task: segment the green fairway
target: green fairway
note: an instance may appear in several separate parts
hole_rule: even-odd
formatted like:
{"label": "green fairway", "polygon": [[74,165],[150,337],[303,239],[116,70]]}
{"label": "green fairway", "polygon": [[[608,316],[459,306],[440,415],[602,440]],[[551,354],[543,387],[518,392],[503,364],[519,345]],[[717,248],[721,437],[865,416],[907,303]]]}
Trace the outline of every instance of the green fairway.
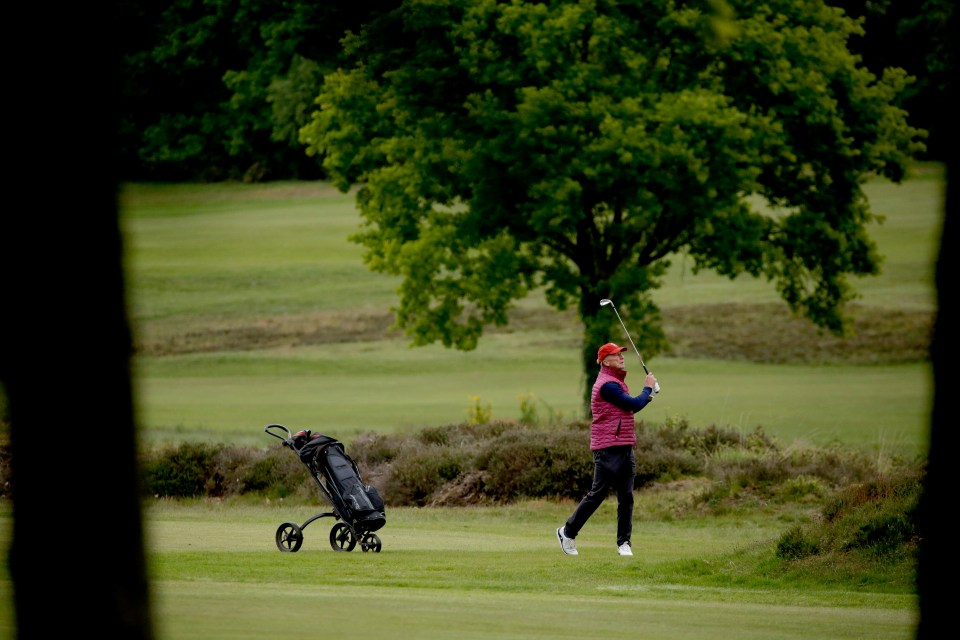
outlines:
{"label": "green fairway", "polygon": [[361,248],[346,239],[360,223],[351,196],[340,194],[322,183],[291,186],[289,195],[283,186],[234,185],[231,190],[221,185],[189,185],[170,187],[129,187],[122,223],[125,229],[127,262],[131,276],[128,286],[135,321],[140,324],[171,322],[182,329],[198,318],[248,318],[310,311],[384,309],[393,302],[396,280],[371,274],[361,260]]}
{"label": "green fairway", "polygon": [[[509,337],[493,336],[472,354],[431,347],[413,350],[395,342],[317,347],[291,354],[267,352],[167,358],[152,364],[140,382],[141,420],[149,426],[144,435],[151,441],[202,439],[265,445],[262,427],[273,422],[335,434],[340,440],[368,431],[384,431],[465,422],[472,395],[489,404],[495,419],[518,419],[521,395],[532,394],[541,418],[576,416],[579,373],[573,350],[543,349],[527,360],[518,360],[509,348]],[[715,361],[662,359],[657,368],[664,390],[639,418],[655,424],[682,418],[697,426],[732,426],[749,432],[758,426],[787,443],[799,439],[816,444],[843,443],[880,451],[910,455],[926,450],[931,384],[929,366],[918,364],[876,367],[773,365]],[[354,379],[342,362],[358,359],[372,363]]]}
{"label": "green fairway", "polygon": [[[565,587],[563,571],[557,583],[543,585],[544,596],[486,591],[327,585],[289,586],[280,562],[275,565],[278,580],[254,584],[223,583],[218,581],[162,581],[157,584],[158,637],[204,640],[275,637],[279,634],[302,636],[320,633],[344,637],[359,633],[408,640],[577,638],[603,639],[629,634],[649,640],[832,640],[905,640],[913,636],[913,614],[899,605],[834,606],[763,602],[762,591],[755,602],[723,602],[723,590],[648,589],[640,585],[603,594],[603,585],[585,593]],[[301,561],[290,570],[322,573],[337,569],[319,564],[308,569]],[[380,570],[376,560],[369,560],[371,575]],[[234,605],[224,607],[223,595],[228,594]],[[517,559],[497,557],[498,566]]]}
{"label": "green fairway", "polygon": [[[605,502],[578,539],[579,557],[562,555],[553,531],[569,514],[573,503],[535,501],[500,507],[445,509],[388,508],[388,524],[378,532],[384,543],[381,553],[334,552],[327,541],[333,519],[321,519],[305,527],[303,548],[295,553],[281,553],[273,543],[277,525],[288,520],[301,522],[321,509],[310,505],[228,505],[157,502],[145,510],[157,638],[219,640],[307,635],[352,636],[360,630],[376,637],[421,639],[462,638],[606,638],[623,635],[670,640],[716,639],[897,639],[911,638],[915,622],[915,596],[863,578],[857,588],[822,575],[813,579],[757,569],[770,564],[775,539],[790,522],[807,517],[800,511],[755,513],[664,521],[646,516],[657,496],[640,491],[634,529],[635,557],[622,559],[615,552],[614,501]],[[0,581],[0,595],[9,590],[9,583]]]}
{"label": "green fairway", "polygon": [[[344,440],[364,431],[392,431],[463,422],[474,402],[488,407],[495,419],[518,419],[523,398],[533,402],[541,422],[578,416],[583,377],[579,363],[580,325],[549,308],[538,294],[518,303],[525,322],[484,336],[475,352],[461,352],[435,345],[412,349],[403,335],[386,330],[398,280],[368,271],[361,261],[362,249],[347,239],[360,225],[351,197],[318,182],[264,185],[130,185],[124,189],[123,225],[127,242],[131,305],[135,333],[147,349],[135,359],[138,417],[144,442],[156,443],[198,439],[263,445],[262,426],[273,422],[331,433]],[[647,358],[665,390],[642,416],[647,423],[685,418],[695,426],[731,426],[748,431],[758,427],[784,441],[837,442],[880,452],[922,454],[926,448],[931,383],[928,363],[869,366],[776,365],[662,357]],[[920,164],[903,186],[878,181],[865,185],[875,212],[885,220],[870,227],[885,260],[882,275],[855,283],[868,309],[933,310],[932,274],[942,215],[943,169]],[[742,278],[732,282],[708,272],[694,275],[679,256],[655,298],[665,310],[716,303],[777,301],[776,293],[768,282]],[[630,358],[628,365],[637,381],[640,364]],[[717,323],[737,322],[718,314]]]}

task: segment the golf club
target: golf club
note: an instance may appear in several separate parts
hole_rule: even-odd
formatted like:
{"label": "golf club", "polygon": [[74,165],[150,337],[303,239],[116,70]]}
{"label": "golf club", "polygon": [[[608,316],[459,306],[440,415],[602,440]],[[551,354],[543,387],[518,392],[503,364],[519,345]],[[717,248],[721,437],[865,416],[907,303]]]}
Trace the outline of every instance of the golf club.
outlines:
{"label": "golf club", "polygon": [[[601,299],[600,304],[602,306],[610,305],[613,309],[628,339],[633,347],[636,354],[646,374],[650,374],[637,348],[634,343],[630,334],[619,315],[611,299]],[[657,381],[653,390],[654,394],[660,393],[660,387]]]}

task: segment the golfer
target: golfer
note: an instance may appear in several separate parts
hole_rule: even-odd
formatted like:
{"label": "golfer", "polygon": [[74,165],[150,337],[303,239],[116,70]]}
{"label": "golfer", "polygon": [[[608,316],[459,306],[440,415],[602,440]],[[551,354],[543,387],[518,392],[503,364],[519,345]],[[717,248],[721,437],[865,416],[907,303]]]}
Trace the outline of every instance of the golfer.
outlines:
{"label": "golfer", "polygon": [[637,396],[631,396],[625,381],[626,371],[623,353],[627,349],[610,342],[598,348],[597,362],[602,366],[592,389],[591,400],[592,417],[590,443],[595,465],[592,486],[564,525],[558,528],[556,532],[562,551],[569,555],[578,555],[575,539],[587,521],[600,505],[612,488],[616,490],[618,502],[617,515],[617,549],[620,556],[632,556],[631,541],[634,498],[633,494],[636,465],[634,449],[636,442],[634,415],[654,399],[653,389],[658,381],[652,373],[647,374],[642,392]]}

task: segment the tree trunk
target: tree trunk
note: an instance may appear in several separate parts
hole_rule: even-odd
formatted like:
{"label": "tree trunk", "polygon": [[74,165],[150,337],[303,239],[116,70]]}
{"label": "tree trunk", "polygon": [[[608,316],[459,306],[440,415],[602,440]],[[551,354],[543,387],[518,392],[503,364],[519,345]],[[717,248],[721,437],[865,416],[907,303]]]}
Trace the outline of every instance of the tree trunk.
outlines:
{"label": "tree trunk", "polygon": [[[920,548],[917,581],[920,613],[916,636],[919,640],[931,640],[942,637],[954,622],[954,601],[951,585],[954,579],[953,520],[955,476],[950,468],[957,453],[958,404],[952,396],[955,391],[953,380],[956,366],[958,321],[952,283],[959,267],[954,244],[960,242],[957,175],[960,170],[957,160],[960,137],[957,133],[956,118],[951,118],[945,147],[948,154],[946,171],[947,179],[945,213],[938,261],[936,267],[937,313],[931,350],[934,387],[927,471],[919,510]],[[956,93],[956,44],[946,65],[953,71],[948,75],[953,80],[946,93]],[[951,13],[952,33],[959,27],[956,9]]]}
{"label": "tree trunk", "polygon": [[118,105],[117,60],[111,44],[118,37],[113,4],[60,7],[52,21],[41,4],[14,22],[28,28],[42,23],[44,46],[65,45],[70,51],[49,51],[45,59],[59,60],[56,79],[27,63],[13,66],[27,75],[10,83],[20,92],[10,108],[24,108],[10,117],[17,125],[15,149],[8,151],[16,174],[9,184],[8,203],[19,202],[18,209],[8,209],[0,223],[0,253],[5,281],[0,336],[0,371],[10,428],[13,528],[8,560],[13,589],[17,639],[65,638],[84,633],[99,638],[149,639],[153,637],[144,549],[130,363],[132,343],[125,302],[121,235],[118,222],[115,137]]}

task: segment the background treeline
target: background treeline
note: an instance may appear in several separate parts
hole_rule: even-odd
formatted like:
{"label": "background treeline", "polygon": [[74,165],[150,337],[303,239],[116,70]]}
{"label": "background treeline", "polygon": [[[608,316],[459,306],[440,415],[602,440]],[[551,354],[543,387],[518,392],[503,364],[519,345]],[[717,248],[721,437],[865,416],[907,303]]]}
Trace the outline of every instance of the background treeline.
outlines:
{"label": "background treeline", "polygon": [[119,128],[120,180],[185,181],[312,179],[322,177],[317,159],[307,157],[297,139],[299,128],[307,122],[324,73],[336,68],[343,33],[357,29],[371,17],[399,4],[395,1],[372,0],[363,2],[292,0],[119,0],[120,81],[122,102]]}
{"label": "background treeline", "polygon": [[[359,3],[340,0],[118,0],[120,61],[119,179],[123,181],[258,181],[324,178],[318,157],[308,157],[298,138],[299,129],[308,122],[324,76],[340,64],[342,36],[401,4],[400,0],[373,0]],[[911,124],[931,133],[923,159],[942,160],[945,156],[946,106],[939,96],[946,95],[947,17],[954,4],[949,0],[925,0],[915,3],[855,0],[830,0],[831,4],[864,19],[865,36],[852,38],[848,47],[862,56],[865,65],[878,76],[886,67],[900,67],[916,78],[900,105],[910,114]]]}

